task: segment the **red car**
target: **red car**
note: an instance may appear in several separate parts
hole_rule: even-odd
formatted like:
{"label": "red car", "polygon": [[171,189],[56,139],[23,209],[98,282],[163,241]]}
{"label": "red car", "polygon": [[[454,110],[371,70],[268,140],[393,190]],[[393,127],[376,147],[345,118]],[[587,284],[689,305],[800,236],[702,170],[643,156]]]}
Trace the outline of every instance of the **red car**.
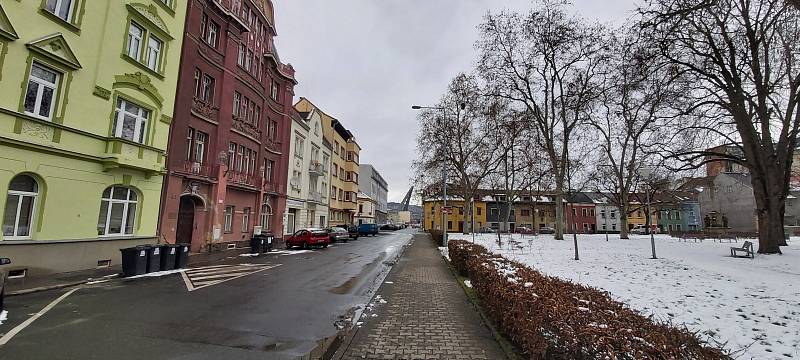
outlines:
{"label": "red car", "polygon": [[299,246],[306,250],[311,246],[319,246],[326,248],[330,243],[330,238],[328,233],[322,229],[304,229],[296,231],[293,235],[286,239],[286,248],[290,249],[295,246]]}

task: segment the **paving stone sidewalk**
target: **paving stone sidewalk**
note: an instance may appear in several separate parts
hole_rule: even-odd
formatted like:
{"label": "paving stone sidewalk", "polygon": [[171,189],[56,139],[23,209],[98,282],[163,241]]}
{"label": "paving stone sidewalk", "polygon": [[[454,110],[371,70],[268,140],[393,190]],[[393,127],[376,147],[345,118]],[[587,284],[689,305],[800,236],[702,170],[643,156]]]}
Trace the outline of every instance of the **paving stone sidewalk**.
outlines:
{"label": "paving stone sidewalk", "polygon": [[448,268],[428,234],[418,234],[411,245],[388,276],[379,294],[387,303],[379,306],[376,317],[366,316],[365,322],[353,338],[343,356],[343,360],[374,359],[485,359],[498,360],[506,358],[498,345]]}

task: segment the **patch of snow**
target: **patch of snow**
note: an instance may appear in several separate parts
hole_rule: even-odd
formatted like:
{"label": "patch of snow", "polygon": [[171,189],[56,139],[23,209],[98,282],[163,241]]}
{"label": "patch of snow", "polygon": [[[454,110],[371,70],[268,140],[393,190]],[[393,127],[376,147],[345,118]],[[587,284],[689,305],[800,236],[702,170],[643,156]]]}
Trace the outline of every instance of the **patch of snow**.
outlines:
{"label": "patch of snow", "polygon": [[386,281],[385,284],[394,284],[394,282],[390,281]]}
{"label": "patch of snow", "polygon": [[[514,240],[520,240],[522,249],[509,246],[505,240],[499,248],[496,234],[475,234],[475,242],[511,260],[518,261],[546,274],[608,291],[612,297],[649,316],[700,332],[727,346],[731,350],[740,352],[741,358],[800,358],[800,238],[792,237],[782,249],[783,255],[756,255],[756,259],[730,258],[730,247],[741,246],[742,241],[731,244],[706,240],[702,242],[682,242],[663,233],[656,236],[657,261],[650,259],[651,252],[649,236],[630,235],[630,240],[623,240],[611,233],[607,243],[604,235],[577,235],[581,261],[574,261],[573,241],[556,241],[552,235],[524,236],[514,235]],[[472,235],[451,234],[450,239],[472,241]]]}
{"label": "patch of snow", "polygon": [[7,322],[8,316],[8,311],[6,310],[2,310],[4,311],[0,312],[0,325],[2,325],[6,320]]}
{"label": "patch of snow", "polygon": [[108,282],[111,280],[96,280],[94,281],[90,281],[85,284],[89,285],[98,284]]}
{"label": "patch of snow", "polygon": [[578,307],[578,310],[584,312],[590,312],[592,311],[588,308],[584,307]]}
{"label": "patch of snow", "polygon": [[533,286],[534,284],[531,282],[526,282],[525,284],[524,282],[524,287],[529,288]]}
{"label": "patch of snow", "polygon": [[471,288],[473,287],[470,280],[464,280],[464,284],[467,288]]}
{"label": "patch of snow", "polygon": [[450,260],[449,253],[447,253],[447,248],[445,247],[438,247],[439,250],[442,256],[446,258],[449,262]]}
{"label": "patch of snow", "polygon": [[261,255],[258,253],[246,253],[244,254],[240,254],[239,257],[257,257]]}

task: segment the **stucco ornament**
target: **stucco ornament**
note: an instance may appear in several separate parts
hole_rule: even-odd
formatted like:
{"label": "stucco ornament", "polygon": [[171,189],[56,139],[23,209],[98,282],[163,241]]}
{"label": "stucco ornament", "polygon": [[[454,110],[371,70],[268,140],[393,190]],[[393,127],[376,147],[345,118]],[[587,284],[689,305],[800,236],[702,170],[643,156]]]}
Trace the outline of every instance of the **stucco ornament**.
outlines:
{"label": "stucco ornament", "polygon": [[54,133],[54,129],[49,126],[31,121],[22,121],[21,133],[31,137],[44,140],[49,141],[53,138]]}
{"label": "stucco ornament", "polygon": [[129,5],[134,9],[143,17],[149,21],[158,28],[165,33],[169,34],[168,28],[165,22],[158,16],[158,12],[156,6],[153,4],[147,5],[139,3]]}

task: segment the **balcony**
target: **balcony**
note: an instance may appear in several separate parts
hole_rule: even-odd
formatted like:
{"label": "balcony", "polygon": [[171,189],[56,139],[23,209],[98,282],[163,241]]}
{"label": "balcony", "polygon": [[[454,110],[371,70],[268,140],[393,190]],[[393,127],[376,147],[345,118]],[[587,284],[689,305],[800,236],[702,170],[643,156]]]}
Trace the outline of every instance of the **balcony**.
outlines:
{"label": "balcony", "polygon": [[319,192],[311,190],[309,190],[308,195],[308,200],[319,203],[323,203],[322,198],[322,194]]}
{"label": "balcony", "polygon": [[324,176],[324,168],[322,164],[316,161],[312,160],[309,164],[309,171],[310,175],[317,176]]}
{"label": "balcony", "polygon": [[206,164],[190,161],[185,161],[179,171],[183,173],[192,175],[200,177],[211,178],[215,178],[212,174],[212,167]]}
{"label": "balcony", "polygon": [[267,193],[274,194],[278,195],[281,194],[280,190],[281,190],[276,183],[264,181],[262,185],[262,191],[266,192]]}
{"label": "balcony", "polygon": [[260,177],[254,175],[243,173],[229,171],[227,176],[229,184],[243,186],[253,188],[260,188]]}

